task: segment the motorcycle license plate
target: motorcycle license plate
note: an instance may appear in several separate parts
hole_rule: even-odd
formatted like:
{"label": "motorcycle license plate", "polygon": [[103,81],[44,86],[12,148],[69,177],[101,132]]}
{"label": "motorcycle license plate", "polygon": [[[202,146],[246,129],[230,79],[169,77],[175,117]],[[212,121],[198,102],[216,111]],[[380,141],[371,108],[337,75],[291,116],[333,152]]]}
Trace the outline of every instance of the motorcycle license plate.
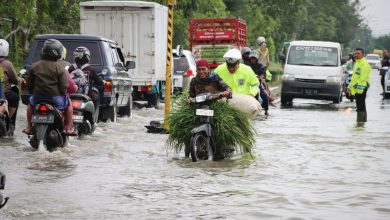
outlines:
{"label": "motorcycle license plate", "polygon": [[74,115],[72,116],[73,122],[79,123],[77,122],[82,123],[83,121],[83,116],[81,115]]}
{"label": "motorcycle license plate", "polygon": [[54,122],[54,115],[33,115],[32,119],[32,123],[42,123],[47,124],[45,123],[49,124]]}
{"label": "motorcycle license plate", "polygon": [[214,111],[213,110],[205,109],[197,109],[196,111],[196,115],[203,116],[212,116],[214,115]]}

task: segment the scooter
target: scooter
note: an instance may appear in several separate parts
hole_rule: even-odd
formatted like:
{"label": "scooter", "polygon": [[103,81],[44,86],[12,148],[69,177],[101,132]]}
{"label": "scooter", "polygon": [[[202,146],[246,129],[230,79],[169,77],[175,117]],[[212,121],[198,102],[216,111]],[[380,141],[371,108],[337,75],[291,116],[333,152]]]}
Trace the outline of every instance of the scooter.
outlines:
{"label": "scooter", "polygon": [[191,158],[193,162],[197,162],[199,160],[213,160],[217,158],[221,152],[215,145],[213,138],[213,129],[211,124],[211,120],[214,115],[214,111],[208,106],[215,100],[222,98],[220,93],[211,94],[213,93],[203,93],[196,96],[195,99],[191,102],[197,106],[196,112],[196,116],[199,116],[199,122],[197,126],[191,130],[191,134],[190,145],[189,149]]}
{"label": "scooter", "polygon": [[[4,190],[5,186],[6,177],[0,170],[0,190]],[[8,201],[9,197],[4,197],[0,191],[0,209],[4,207]]]}
{"label": "scooter", "polygon": [[383,97],[384,99],[389,98],[390,98],[390,71],[388,66],[385,66],[380,69],[383,70],[385,75],[384,80],[384,90]]}
{"label": "scooter", "polygon": [[73,111],[73,117],[72,115],[74,125],[77,131],[79,136],[92,134],[95,129],[98,117],[99,112],[99,108],[96,108],[96,112],[94,104],[89,96],[82,94],[71,94],[70,97],[72,103]]}
{"label": "scooter", "polygon": [[41,141],[43,141],[43,143],[47,148],[48,151],[51,152],[60,147],[66,146],[68,139],[64,131],[64,112],[59,110],[50,100],[46,99],[37,100],[37,104],[33,110],[32,123],[32,134],[28,136],[30,140],[29,143],[33,148],[38,149]]}
{"label": "scooter", "polygon": [[348,89],[347,89],[351,81],[352,77],[352,70],[347,70],[345,74],[345,76],[343,86],[343,91],[345,95],[345,97],[351,101],[352,102],[353,102],[355,97],[349,93],[348,94]]}

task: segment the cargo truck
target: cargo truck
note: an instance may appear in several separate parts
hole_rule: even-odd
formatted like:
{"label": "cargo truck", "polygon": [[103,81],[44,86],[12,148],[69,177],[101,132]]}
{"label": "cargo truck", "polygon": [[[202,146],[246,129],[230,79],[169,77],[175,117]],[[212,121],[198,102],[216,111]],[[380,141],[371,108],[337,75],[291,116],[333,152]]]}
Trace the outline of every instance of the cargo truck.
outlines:
{"label": "cargo truck", "polygon": [[143,100],[148,101],[148,105],[157,107],[159,102],[164,98],[167,42],[167,23],[168,7],[153,2],[133,1],[89,1],[80,3],[80,30],[81,34],[91,34],[98,35],[113,40],[117,42],[126,60],[135,61],[136,65],[135,69],[128,71],[129,77],[131,77],[133,86],[133,101]]}
{"label": "cargo truck", "polygon": [[191,19],[189,26],[189,35],[190,49],[197,60],[201,58],[208,60],[211,68],[215,68],[224,61],[223,56],[226,51],[232,48],[237,48],[246,47],[247,43],[246,36],[246,22],[239,18],[206,18],[202,19]]}

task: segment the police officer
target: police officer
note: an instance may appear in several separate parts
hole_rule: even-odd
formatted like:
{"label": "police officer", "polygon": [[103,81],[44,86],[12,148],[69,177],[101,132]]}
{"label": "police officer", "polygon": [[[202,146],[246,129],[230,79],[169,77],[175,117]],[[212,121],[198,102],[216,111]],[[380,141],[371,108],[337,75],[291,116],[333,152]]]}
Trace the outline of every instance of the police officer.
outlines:
{"label": "police officer", "polygon": [[237,49],[233,48],[226,52],[223,57],[226,62],[220,65],[214,70],[219,76],[232,90],[235,93],[250,95],[254,97],[259,93],[259,81],[256,75],[253,71],[251,67],[240,63],[241,58],[241,52]]}
{"label": "police officer", "polygon": [[364,56],[364,50],[361,48],[357,48],[354,52],[355,63],[353,69],[352,78],[350,83],[348,89],[351,95],[355,95],[357,112],[357,122],[367,122],[367,117],[366,106],[365,102],[367,91],[370,85],[370,78],[371,68]]}

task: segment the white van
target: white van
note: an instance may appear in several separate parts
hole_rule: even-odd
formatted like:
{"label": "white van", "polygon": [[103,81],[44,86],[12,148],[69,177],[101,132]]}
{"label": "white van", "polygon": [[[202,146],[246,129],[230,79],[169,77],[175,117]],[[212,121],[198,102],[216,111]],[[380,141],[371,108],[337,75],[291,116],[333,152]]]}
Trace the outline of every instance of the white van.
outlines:
{"label": "white van", "polygon": [[339,103],[342,99],[342,80],[343,70],[341,60],[341,47],[339,43],[318,41],[292,41],[289,47],[282,80],[281,95],[281,104],[284,106],[292,103],[293,98],[302,98],[313,99],[330,100],[334,103]]}

